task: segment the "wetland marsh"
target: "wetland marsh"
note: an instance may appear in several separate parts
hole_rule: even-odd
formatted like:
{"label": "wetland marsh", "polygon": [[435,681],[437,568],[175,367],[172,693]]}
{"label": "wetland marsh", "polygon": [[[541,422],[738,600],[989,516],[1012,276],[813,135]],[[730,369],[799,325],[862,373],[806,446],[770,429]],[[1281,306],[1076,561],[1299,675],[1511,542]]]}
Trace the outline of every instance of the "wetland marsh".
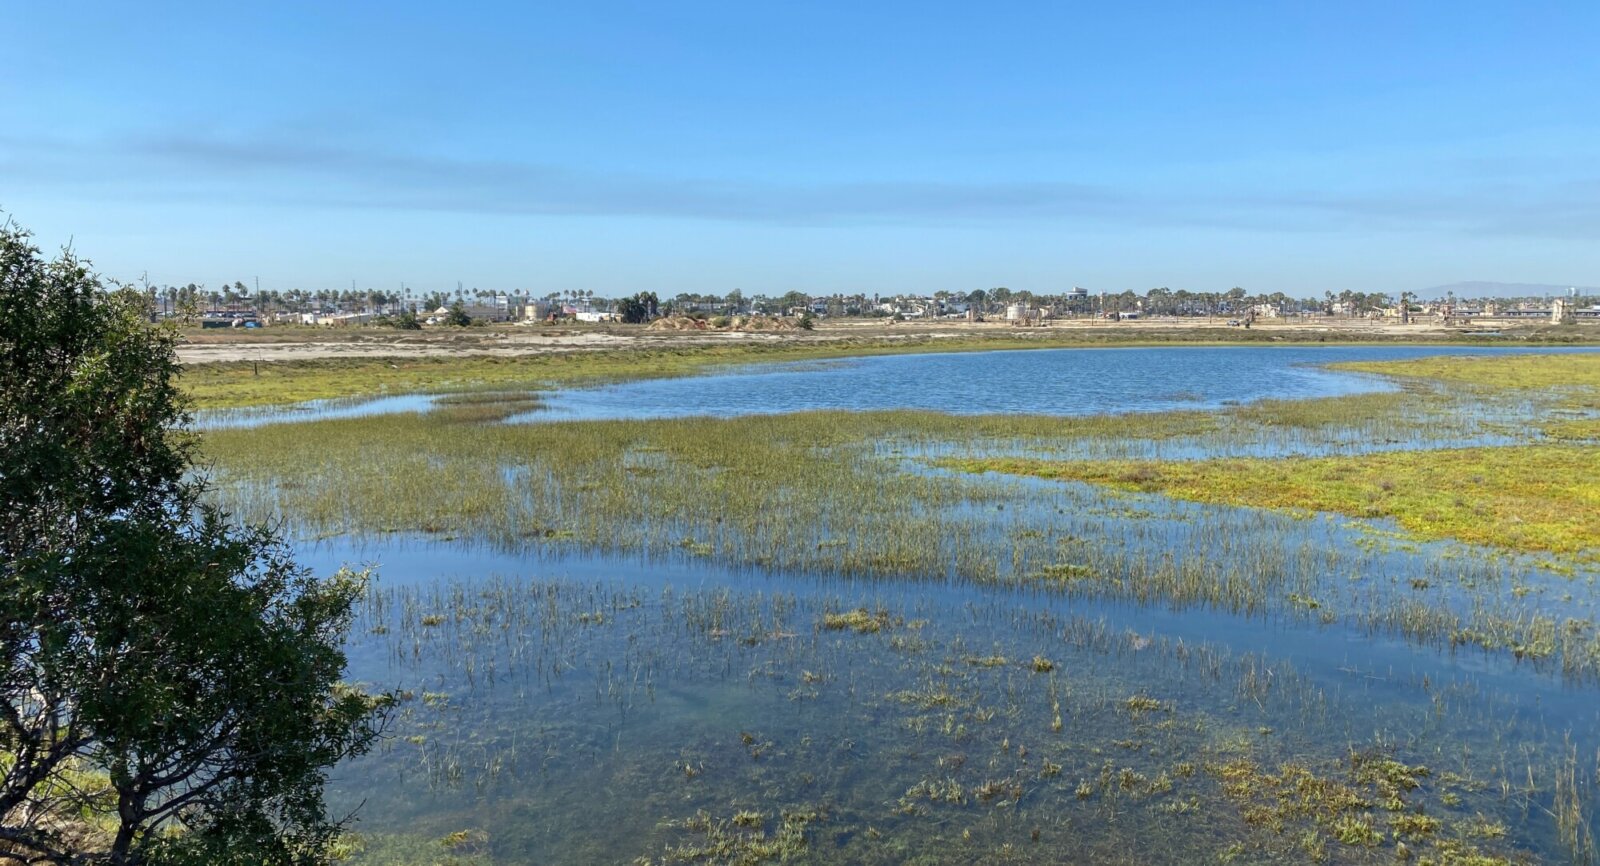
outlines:
{"label": "wetland marsh", "polygon": [[1482,352],[1456,360],[1440,347],[1125,349],[896,357],[726,371],[531,395],[497,380],[458,398],[401,397],[377,414],[286,413],[204,432],[219,500],[248,518],[282,522],[318,569],[370,562],[379,569],[350,646],[352,679],[402,698],[385,748],[335,772],[331,793],[359,814],[348,850],[352,863],[1250,862],[1594,863],[1600,774],[1600,486],[1594,481],[1600,354]]}

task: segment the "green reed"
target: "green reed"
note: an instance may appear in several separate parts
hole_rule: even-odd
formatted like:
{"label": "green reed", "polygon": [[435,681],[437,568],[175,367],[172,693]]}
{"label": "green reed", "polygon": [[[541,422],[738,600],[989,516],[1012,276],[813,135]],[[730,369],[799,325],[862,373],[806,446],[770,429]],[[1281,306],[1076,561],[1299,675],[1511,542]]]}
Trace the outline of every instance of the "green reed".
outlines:
{"label": "green reed", "polygon": [[[432,811],[406,827],[416,851],[481,855],[486,863],[562,855],[640,862],[904,862],[921,858],[1053,862],[1065,851],[1119,863],[1118,846],[1135,845],[1142,863],[1239,857],[1254,862],[1370,863],[1373,858],[1484,864],[1523,862],[1517,849],[1537,839],[1549,856],[1583,861],[1593,799],[1592,767],[1553,733],[1516,724],[1464,684],[1424,683],[1358,715],[1351,707],[1371,704],[1352,672],[1349,696],[1335,695],[1288,664],[1214,647],[1115,632],[1096,620],[1037,613],[997,601],[950,617],[935,608],[858,596],[813,598],[722,590],[649,592],[617,585],[494,579],[374,589],[359,628],[387,653],[393,678],[446,683],[447,691],[410,693],[389,752],[368,760],[400,769],[394,781],[435,789]],[[469,805],[508,799],[539,811],[541,827],[589,815],[637,833],[555,842],[517,821]],[[408,863],[380,819],[355,863]],[[664,694],[736,695],[739,707],[703,717]],[[626,778],[626,799],[584,790],[598,763],[602,778]],[[619,717],[638,721],[618,728],[616,749],[595,742],[594,730]],[[879,628],[836,627],[840,613],[858,610]],[[504,674],[494,682],[462,674],[493,668]],[[1045,646],[1054,656],[1048,671],[1035,664]],[[1437,703],[1457,700],[1463,708],[1440,715]]]}

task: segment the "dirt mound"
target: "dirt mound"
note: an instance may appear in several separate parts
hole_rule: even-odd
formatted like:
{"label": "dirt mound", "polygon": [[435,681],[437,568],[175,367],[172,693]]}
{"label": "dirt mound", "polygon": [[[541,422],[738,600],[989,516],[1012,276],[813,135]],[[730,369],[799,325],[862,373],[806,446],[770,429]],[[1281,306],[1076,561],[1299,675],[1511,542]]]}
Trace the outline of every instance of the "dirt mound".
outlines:
{"label": "dirt mound", "polygon": [[759,316],[745,317],[729,317],[721,316],[708,319],[700,319],[684,316],[669,316],[655,320],[648,325],[648,330],[661,331],[699,331],[704,330],[719,331],[762,332],[789,331],[798,330],[798,324],[792,319]]}
{"label": "dirt mound", "polygon": [[731,326],[734,330],[747,331],[792,331],[800,329],[795,319],[770,317],[735,318]]}
{"label": "dirt mound", "polygon": [[654,331],[681,331],[706,330],[710,326],[704,321],[682,316],[669,316],[654,320],[648,325],[648,329]]}

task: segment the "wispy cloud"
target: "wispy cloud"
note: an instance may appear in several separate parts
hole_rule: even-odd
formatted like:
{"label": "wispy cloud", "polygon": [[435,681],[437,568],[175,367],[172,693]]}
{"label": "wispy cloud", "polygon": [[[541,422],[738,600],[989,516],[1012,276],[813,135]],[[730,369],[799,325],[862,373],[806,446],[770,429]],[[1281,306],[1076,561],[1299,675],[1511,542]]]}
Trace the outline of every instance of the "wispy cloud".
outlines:
{"label": "wispy cloud", "polygon": [[131,139],[111,148],[70,146],[57,142],[40,149],[0,141],[0,161],[7,149],[23,151],[11,173],[30,172],[32,181],[102,188],[107,184],[137,188],[141,194],[187,197],[208,190],[230,197],[247,188],[264,199],[289,204],[421,209],[481,213],[569,215],[634,215],[744,221],[802,222],[1081,217],[1103,215],[1130,206],[1128,197],[1092,184],[1052,182],[1026,183],[871,182],[797,185],[705,178],[662,178],[622,172],[602,173],[529,163],[464,160],[290,143],[166,136]]}
{"label": "wispy cloud", "polygon": [[790,224],[917,224],[1011,220],[1051,220],[1114,226],[1181,226],[1280,231],[1444,231],[1475,235],[1586,237],[1600,231],[1600,179],[1565,181],[1475,169],[1458,177],[1436,176],[1380,190],[1259,189],[1246,180],[1208,182],[1196,176],[1183,188],[1139,189],[1093,181],[963,182],[941,180],[804,184],[716,178],[686,178],[588,170],[528,162],[459,159],[365,148],[195,134],[130,137],[111,144],[0,138],[0,180],[92,195],[157,201],[249,200],[280,205],[423,210],[486,214],[619,215]]}
{"label": "wispy cloud", "polygon": [[1384,232],[1410,230],[1447,231],[1480,237],[1507,236],[1513,237],[1590,238],[1600,231],[1600,179],[1575,179],[1556,182],[1529,179],[1519,182],[1500,177],[1476,182],[1464,182],[1357,193],[1308,193],[1254,196],[1250,199],[1264,210],[1278,212],[1330,228]]}

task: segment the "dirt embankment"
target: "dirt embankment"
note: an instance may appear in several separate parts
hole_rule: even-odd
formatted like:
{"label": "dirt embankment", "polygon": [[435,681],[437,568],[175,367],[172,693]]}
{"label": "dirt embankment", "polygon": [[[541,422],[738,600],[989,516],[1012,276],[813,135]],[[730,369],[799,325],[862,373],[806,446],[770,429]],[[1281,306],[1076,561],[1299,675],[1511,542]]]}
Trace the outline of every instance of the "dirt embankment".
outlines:
{"label": "dirt embankment", "polygon": [[[1112,345],[1143,342],[1400,341],[1426,342],[1461,338],[1465,329],[1430,322],[1404,325],[1373,320],[1325,319],[1259,322],[1250,330],[1228,327],[1224,320],[1164,319],[1123,322],[1080,320],[1051,322],[1044,327],[1015,327],[1002,323],[934,322],[922,323],[869,320],[818,320],[815,330],[605,325],[572,327],[513,325],[416,331],[399,331],[376,328],[329,329],[284,327],[255,330],[192,330],[183,332],[178,352],[182,362],[273,361],[377,357],[508,356],[639,348],[664,349],[757,342],[824,343],[867,340],[998,340],[1012,345],[1021,339],[1061,345]],[[1555,338],[1600,341],[1600,326],[1539,327],[1519,325],[1502,328],[1508,338],[1538,340]]]}

